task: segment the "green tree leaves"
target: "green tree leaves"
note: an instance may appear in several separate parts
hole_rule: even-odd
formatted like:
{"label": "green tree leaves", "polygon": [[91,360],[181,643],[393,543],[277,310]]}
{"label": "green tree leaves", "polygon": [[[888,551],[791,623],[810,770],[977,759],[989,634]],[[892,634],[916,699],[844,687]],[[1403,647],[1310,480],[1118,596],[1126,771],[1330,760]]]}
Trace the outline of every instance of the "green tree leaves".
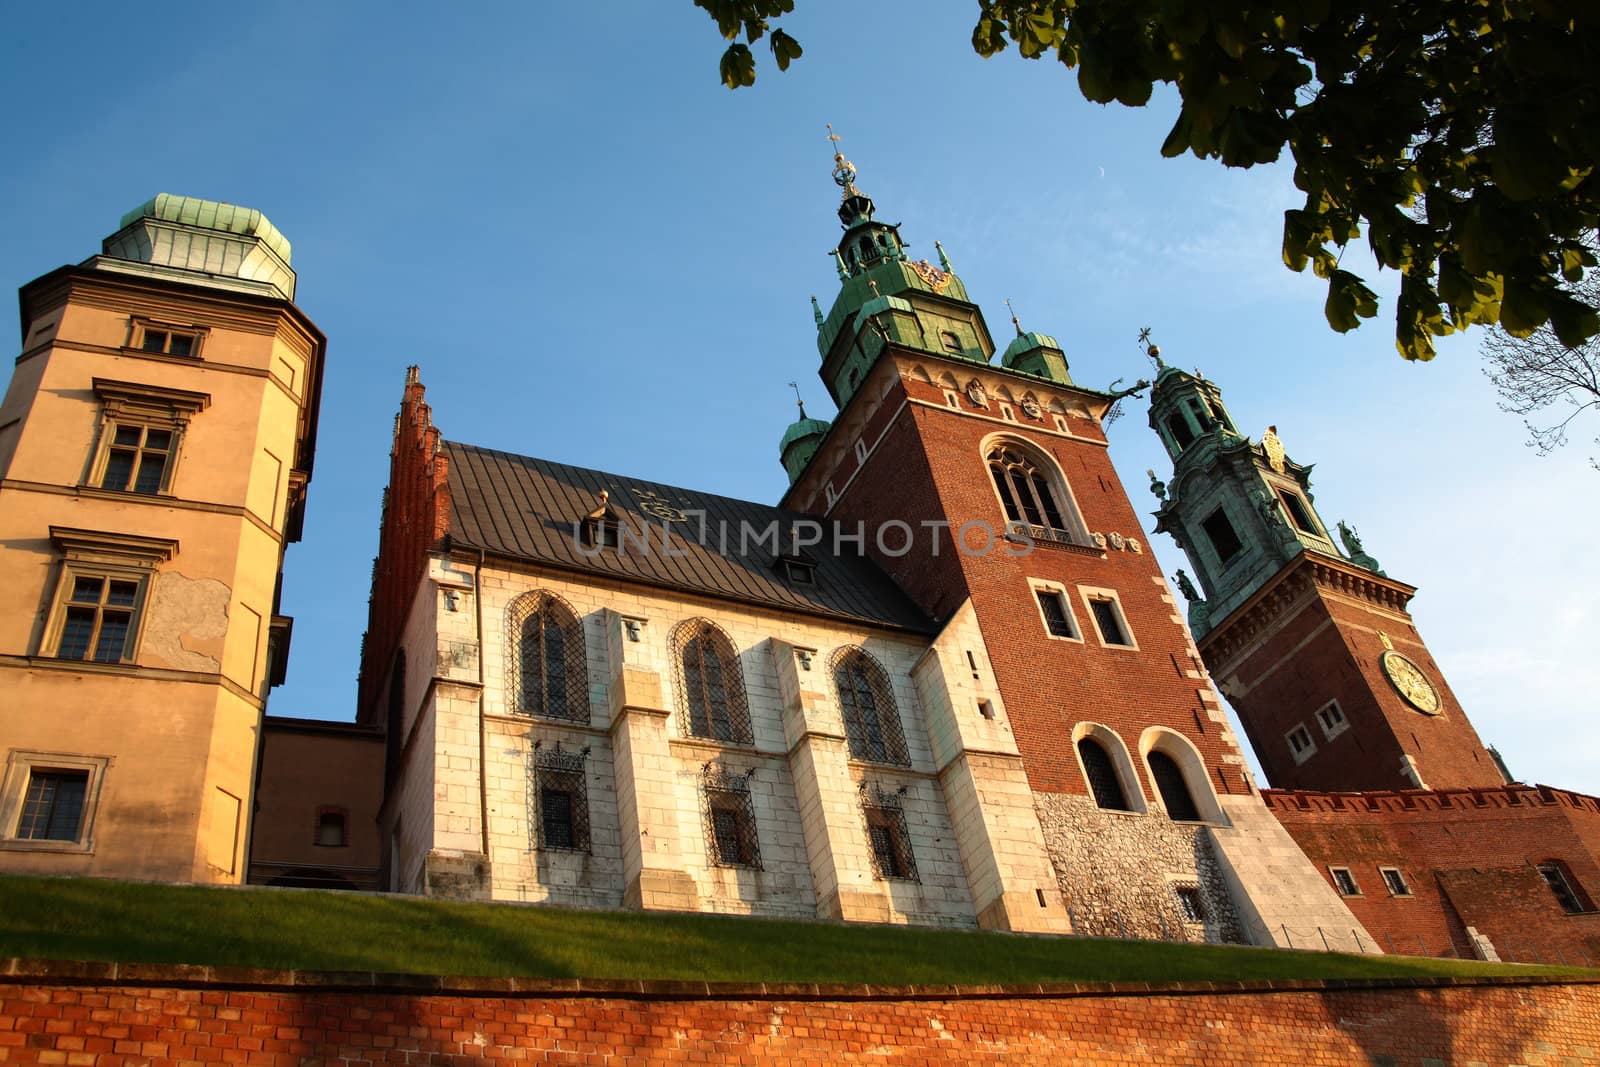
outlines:
{"label": "green tree leaves", "polygon": [[[1591,72],[1600,50],[1600,5],[1591,0],[1253,0],[1227,5],[1208,0],[980,0],[971,46],[986,58],[1014,44],[1024,59],[1050,55],[1077,72],[1078,89],[1088,100],[1142,107],[1159,81],[1177,87],[1181,109],[1159,152],[1170,158],[1186,152],[1240,168],[1273,161],[1289,151],[1306,205],[1285,214],[1282,256],[1290,270],[1312,269],[1329,284],[1325,310],[1330,327],[1344,333],[1377,314],[1376,297],[1363,281],[1336,266],[1344,248],[1363,234],[1379,267],[1401,273],[1401,294],[1395,308],[1396,345],[1407,359],[1431,359],[1435,337],[1475,325],[1499,324],[1522,336],[1547,324],[1560,341],[1575,344],[1600,334],[1593,294],[1579,286],[1595,263],[1587,248],[1600,224],[1600,82]],[[732,44],[722,59],[722,80],[731,87],[752,84],[755,73],[752,45],[793,0],[695,0]],[[771,46],[780,70],[800,55],[799,44],[775,29]]]}

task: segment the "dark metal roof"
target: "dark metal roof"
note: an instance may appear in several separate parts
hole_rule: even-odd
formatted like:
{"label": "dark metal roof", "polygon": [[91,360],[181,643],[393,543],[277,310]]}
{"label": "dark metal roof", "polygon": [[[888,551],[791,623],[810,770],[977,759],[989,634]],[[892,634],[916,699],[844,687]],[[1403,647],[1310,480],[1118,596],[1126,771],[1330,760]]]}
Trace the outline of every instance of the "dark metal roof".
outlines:
{"label": "dark metal roof", "polygon": [[[447,441],[451,542],[505,558],[520,559],[577,572],[762,606],[920,632],[932,632],[937,628],[879,568],[846,541],[836,552],[835,524],[765,505]],[[822,543],[802,547],[799,556],[815,564],[815,584],[795,583],[782,574],[771,530],[781,530],[783,554],[791,559],[794,524],[822,523]],[[591,548],[579,534],[583,519],[600,507],[600,491],[609,492],[608,507],[625,529],[621,548]],[[663,530],[671,531],[665,550]]]}

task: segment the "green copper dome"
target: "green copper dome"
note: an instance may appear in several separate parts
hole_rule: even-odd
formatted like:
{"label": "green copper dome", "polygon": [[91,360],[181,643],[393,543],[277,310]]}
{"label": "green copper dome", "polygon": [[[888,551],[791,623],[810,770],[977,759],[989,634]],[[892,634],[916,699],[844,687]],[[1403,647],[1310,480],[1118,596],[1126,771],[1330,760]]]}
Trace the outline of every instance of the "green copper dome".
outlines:
{"label": "green copper dome", "polygon": [[787,451],[790,445],[805,438],[813,436],[820,437],[825,435],[831,427],[831,422],[807,417],[797,420],[788,427],[781,439],[779,448],[780,456]]}
{"label": "green copper dome", "polygon": [[290,262],[291,244],[260,211],[236,205],[165,193],[160,194],[124,215],[118,228],[125,228],[143,218],[152,218],[252,237],[260,241],[280,257],[286,264]]}
{"label": "green copper dome", "polygon": [[1008,367],[1012,365],[1016,358],[1026,352],[1040,348],[1046,348],[1062,351],[1060,343],[1052,336],[1036,332],[1026,332],[1013,339],[1002,355],[1002,364]]}

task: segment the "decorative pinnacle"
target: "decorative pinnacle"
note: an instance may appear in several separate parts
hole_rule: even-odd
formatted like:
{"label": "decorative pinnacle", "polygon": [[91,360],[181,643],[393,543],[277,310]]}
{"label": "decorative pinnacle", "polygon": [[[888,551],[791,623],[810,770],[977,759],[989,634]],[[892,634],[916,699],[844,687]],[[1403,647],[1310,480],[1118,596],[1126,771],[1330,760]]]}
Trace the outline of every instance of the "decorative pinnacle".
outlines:
{"label": "decorative pinnacle", "polygon": [[1004,301],[1011,313],[1011,320],[1019,337],[1023,336],[1023,331],[1015,311],[1009,298]]}
{"label": "decorative pinnacle", "polygon": [[953,268],[947,255],[941,243],[937,239],[934,243],[937,251],[942,269],[948,273],[953,273]]}
{"label": "decorative pinnacle", "polygon": [[827,126],[829,140],[834,143],[834,167],[832,173],[833,180],[841,187],[843,198],[860,195],[854,184],[857,174],[855,166],[847,160],[839,149],[840,137],[834,132],[830,122]]}
{"label": "decorative pinnacle", "polygon": [[813,311],[815,323],[819,328],[824,325],[825,320],[816,297],[813,294],[810,299]]}
{"label": "decorative pinnacle", "polygon": [[1165,365],[1162,360],[1159,346],[1150,342],[1151,327],[1144,327],[1139,331],[1138,342],[1146,346],[1146,354],[1154,363],[1158,370],[1163,369]]}
{"label": "decorative pinnacle", "polygon": [[795,392],[799,413],[799,417],[802,421],[807,418],[800,392],[796,381],[792,381],[788,383]]}

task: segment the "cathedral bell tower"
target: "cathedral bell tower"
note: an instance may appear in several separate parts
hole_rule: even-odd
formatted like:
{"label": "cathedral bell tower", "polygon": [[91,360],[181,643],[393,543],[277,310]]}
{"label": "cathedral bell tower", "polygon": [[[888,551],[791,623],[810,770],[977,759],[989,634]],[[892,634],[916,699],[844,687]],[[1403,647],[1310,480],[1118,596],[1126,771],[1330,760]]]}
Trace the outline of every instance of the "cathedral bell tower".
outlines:
{"label": "cathedral bell tower", "polygon": [[1214,382],[1165,364],[1153,344],[1148,351],[1159,370],[1151,396],[1149,420],[1173,460],[1170,483],[1149,472],[1158,503],[1156,530],[1169,534],[1188,557],[1201,588],[1181,569],[1175,578],[1188,602],[1189,623],[1206,664],[1237,711],[1273,786],[1333,791],[1499,786],[1504,778],[1454,697],[1405,608],[1416,589],[1387,576],[1350,526],[1337,524],[1342,552],[1316,509],[1310,486],[1311,467],[1290,459],[1273,426],[1257,442],[1239,433]]}

